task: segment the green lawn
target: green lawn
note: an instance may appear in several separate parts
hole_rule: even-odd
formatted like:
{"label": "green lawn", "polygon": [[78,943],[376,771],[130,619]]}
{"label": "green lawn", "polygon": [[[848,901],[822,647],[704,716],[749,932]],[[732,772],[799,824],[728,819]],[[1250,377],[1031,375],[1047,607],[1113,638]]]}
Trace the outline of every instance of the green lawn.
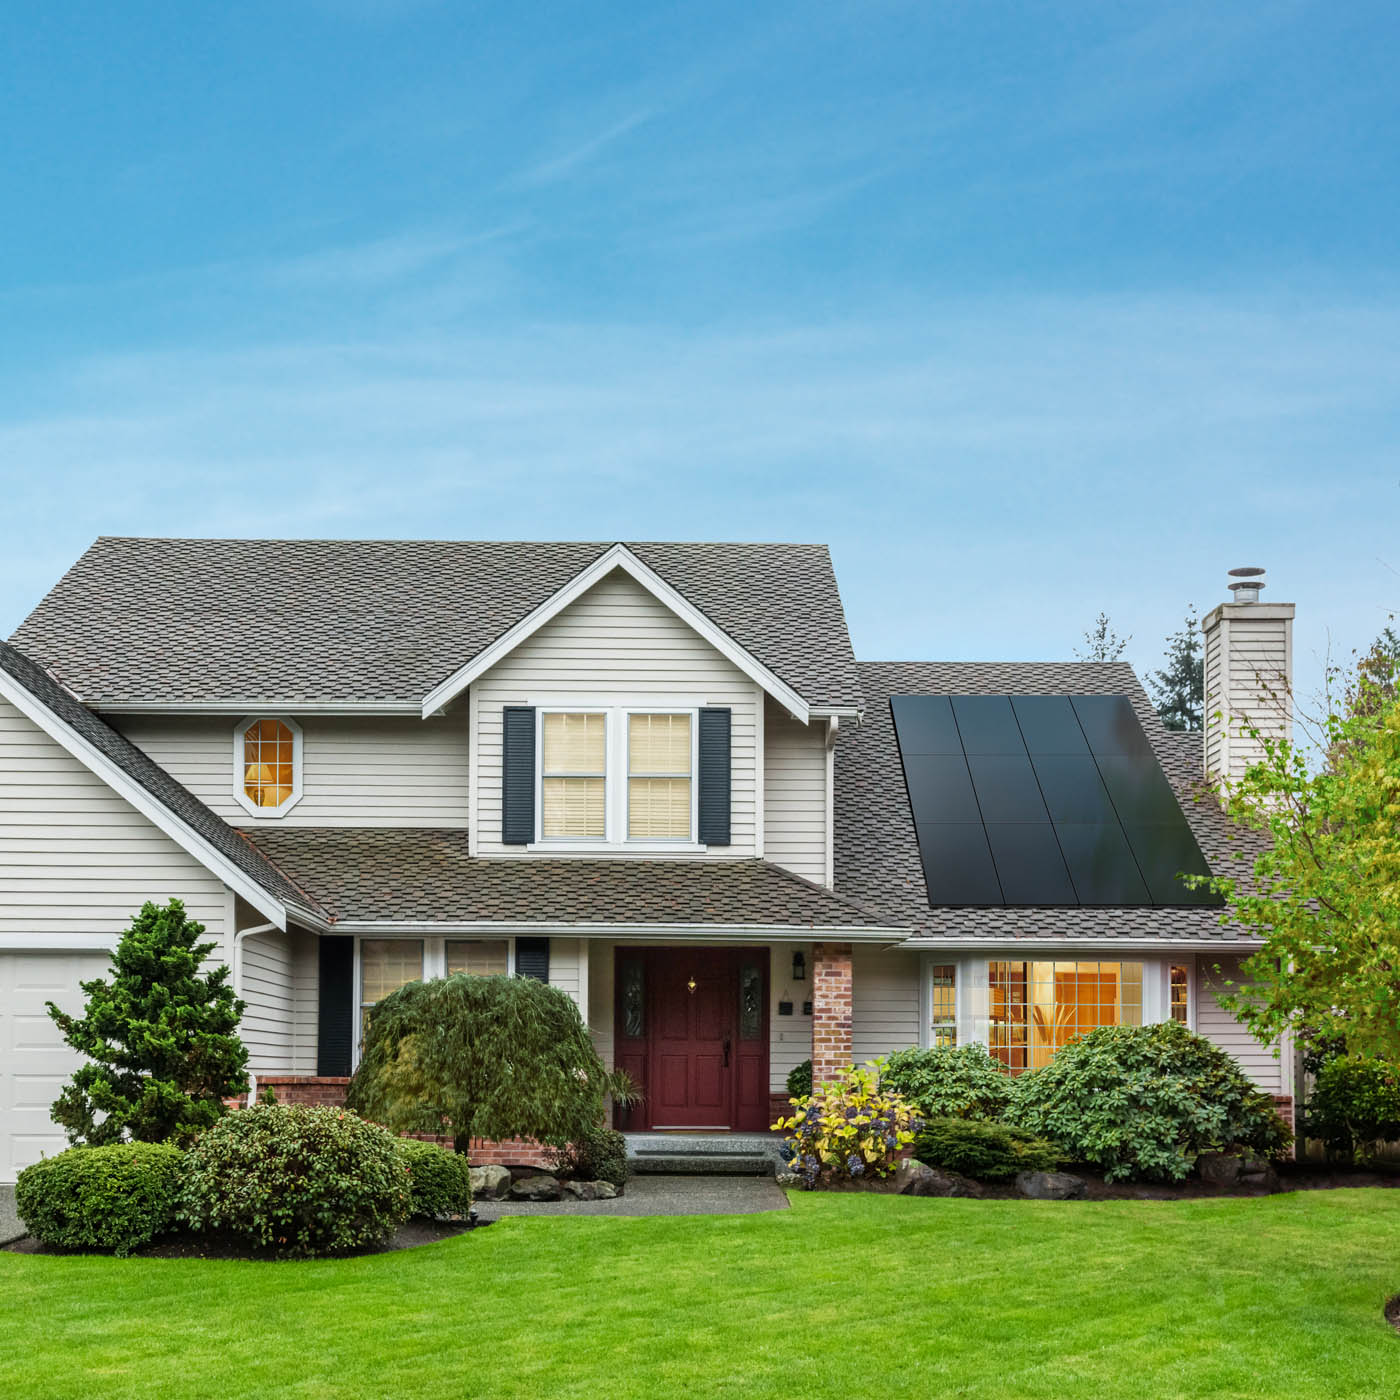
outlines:
{"label": "green lawn", "polygon": [[795,1194],[791,1211],[742,1217],[515,1219],[434,1246],[349,1261],[275,1264],[0,1255],[0,1396],[638,1396],[933,1397],[1281,1397],[1390,1397],[1400,1394],[1400,1339],[1382,1319],[1383,1300],[1400,1289],[1400,1192],[1332,1191],[1243,1200],[1071,1204]]}

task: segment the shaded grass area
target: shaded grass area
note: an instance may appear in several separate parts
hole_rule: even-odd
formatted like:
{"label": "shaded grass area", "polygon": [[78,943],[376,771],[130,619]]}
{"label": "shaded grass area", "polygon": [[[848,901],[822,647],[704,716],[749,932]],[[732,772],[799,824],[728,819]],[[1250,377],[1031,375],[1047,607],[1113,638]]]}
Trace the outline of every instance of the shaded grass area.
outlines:
{"label": "shaded grass area", "polygon": [[1392,1192],[1338,1191],[1214,1201],[1054,1203],[795,1194],[792,1210],[736,1217],[515,1218],[437,1245],[352,1260],[284,1263],[0,1255],[0,1393],[9,1396],[725,1396],[1192,1397],[1374,1397],[1400,1394],[1400,1339],[1382,1317],[1385,1299],[1400,1290],[1400,1199]]}

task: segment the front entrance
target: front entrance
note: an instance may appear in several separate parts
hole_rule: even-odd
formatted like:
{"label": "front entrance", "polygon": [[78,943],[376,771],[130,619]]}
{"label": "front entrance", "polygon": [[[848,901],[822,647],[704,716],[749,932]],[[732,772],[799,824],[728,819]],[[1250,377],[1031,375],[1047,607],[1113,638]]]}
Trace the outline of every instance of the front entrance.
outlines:
{"label": "front entrance", "polygon": [[615,953],[615,1065],[637,1081],[644,1096],[640,1104],[619,1114],[619,1126],[628,1129],[729,1129],[764,1132],[769,1124],[768,950],[764,948],[616,948]]}

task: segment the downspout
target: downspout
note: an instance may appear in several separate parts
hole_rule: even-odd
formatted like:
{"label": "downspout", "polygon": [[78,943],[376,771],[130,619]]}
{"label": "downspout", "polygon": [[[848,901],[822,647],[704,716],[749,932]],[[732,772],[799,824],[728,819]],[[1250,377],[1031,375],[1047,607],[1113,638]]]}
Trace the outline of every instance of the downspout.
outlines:
{"label": "downspout", "polygon": [[[269,922],[235,932],[233,944],[233,961],[232,978],[235,997],[241,1000],[243,984],[243,960],[244,942],[248,937],[279,931],[277,924]],[[250,1069],[249,1076],[248,1107],[256,1105],[257,1083],[257,1074]]]}

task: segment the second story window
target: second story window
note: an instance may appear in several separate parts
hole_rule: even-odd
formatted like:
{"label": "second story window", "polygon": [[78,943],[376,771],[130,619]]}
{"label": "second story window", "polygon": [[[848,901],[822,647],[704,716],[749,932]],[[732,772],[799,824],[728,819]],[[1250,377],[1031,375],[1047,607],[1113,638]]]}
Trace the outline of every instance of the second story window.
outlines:
{"label": "second story window", "polygon": [[235,797],[244,808],[256,816],[280,816],[291,808],[301,795],[301,730],[292,720],[260,716],[239,722],[234,734]]}
{"label": "second story window", "polygon": [[576,713],[547,711],[541,717],[541,836],[546,839],[606,839],[607,791],[607,717],[605,713]]}
{"label": "second story window", "polygon": [[692,830],[692,715],[687,713],[632,713],[628,715],[627,774],[627,838],[646,840],[689,840]]}

